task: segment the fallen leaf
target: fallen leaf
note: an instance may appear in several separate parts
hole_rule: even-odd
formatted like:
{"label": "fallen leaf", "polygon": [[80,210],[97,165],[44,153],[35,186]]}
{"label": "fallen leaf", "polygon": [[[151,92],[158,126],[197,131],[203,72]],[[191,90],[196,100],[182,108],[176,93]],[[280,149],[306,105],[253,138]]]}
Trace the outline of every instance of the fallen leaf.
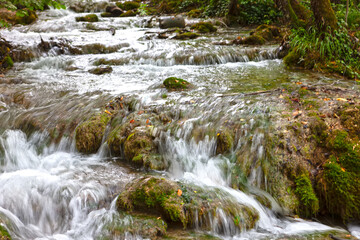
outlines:
{"label": "fallen leaf", "polygon": [[217,136],[220,136],[220,133],[217,133]]}
{"label": "fallen leaf", "polygon": [[190,100],[190,103],[194,104],[196,102],[194,100]]}
{"label": "fallen leaf", "polygon": [[121,102],[123,99],[123,95],[120,99]]}
{"label": "fallen leaf", "polygon": [[329,98],[325,98],[322,100],[326,101],[330,101],[331,99]]}
{"label": "fallen leaf", "polygon": [[120,105],[121,109],[123,109],[123,104],[121,102]]}
{"label": "fallen leaf", "polygon": [[345,172],[347,171],[343,168],[340,169],[344,172]]}
{"label": "fallen leaf", "polygon": [[136,121],[133,119],[129,121],[131,122],[129,123],[134,123]]}
{"label": "fallen leaf", "polygon": [[112,115],[112,113],[107,110],[105,110],[105,113],[109,114],[107,115]]}
{"label": "fallen leaf", "polygon": [[335,100],[340,101],[349,101],[347,99],[343,98],[338,98]]}
{"label": "fallen leaf", "polygon": [[139,111],[138,114],[139,115],[143,114],[145,112],[143,111]]}
{"label": "fallen leaf", "polygon": [[162,217],[158,217],[157,220],[160,220],[161,218]]}
{"label": "fallen leaf", "polygon": [[148,118],[146,121],[146,124],[149,124],[150,120]]}
{"label": "fallen leaf", "polygon": [[304,121],[303,121],[301,122],[303,125],[307,125],[309,123]]}
{"label": "fallen leaf", "polygon": [[303,83],[301,82],[296,82],[297,85],[301,85]]}
{"label": "fallen leaf", "polygon": [[279,98],[282,99],[284,98],[283,95],[280,95]]}
{"label": "fallen leaf", "polygon": [[180,189],[178,189],[177,194],[179,196],[183,195],[182,194],[182,190]]}

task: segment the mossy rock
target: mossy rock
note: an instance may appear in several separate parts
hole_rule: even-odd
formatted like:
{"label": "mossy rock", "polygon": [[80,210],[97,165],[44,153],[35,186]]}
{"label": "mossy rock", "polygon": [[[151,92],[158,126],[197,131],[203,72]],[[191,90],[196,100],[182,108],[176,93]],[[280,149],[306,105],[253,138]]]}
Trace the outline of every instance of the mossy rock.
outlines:
{"label": "mossy rock", "polygon": [[234,142],[234,137],[232,132],[227,129],[223,129],[225,130],[220,130],[217,134],[217,143],[216,154],[225,154],[230,152],[233,146]]}
{"label": "mossy rock", "polygon": [[341,123],[344,128],[346,129],[350,136],[351,137],[355,139],[360,139],[360,108],[359,106],[357,107],[346,107],[338,111],[338,116],[340,116]]}
{"label": "mossy rock", "polygon": [[207,33],[216,32],[217,30],[217,28],[210,22],[201,22],[197,23],[192,26],[191,25],[191,29],[193,29],[201,33]]}
{"label": "mossy rock", "polygon": [[170,77],[170,78],[165,79],[163,83],[166,89],[174,91],[178,90],[182,90],[189,89],[193,87],[190,83],[183,79],[178,78],[174,77]]}
{"label": "mossy rock", "polygon": [[143,214],[133,214],[129,215],[121,212],[110,223],[105,226],[101,235],[99,239],[125,239],[128,233],[134,236],[140,236],[147,239],[156,239],[166,234],[167,226],[166,222],[163,219],[149,215]]}
{"label": "mossy rock", "polygon": [[38,17],[35,11],[30,10],[26,9],[26,14],[25,12],[24,16],[16,16],[16,18],[15,20],[17,24],[27,25],[32,23],[36,21]]}
{"label": "mossy rock", "polygon": [[[126,159],[135,165],[155,170],[164,170],[166,166],[161,156],[157,152],[157,146],[155,145],[153,137],[146,131],[138,127],[133,130],[127,137],[124,143],[124,155]],[[111,146],[113,146],[114,141],[110,142]]]}
{"label": "mossy rock", "polygon": [[101,74],[111,73],[113,71],[112,67],[108,66],[104,67],[99,67],[88,70],[90,71],[88,72],[96,75],[103,75]]}
{"label": "mossy rock", "polygon": [[129,10],[124,13],[119,16],[121,17],[131,17],[136,16],[136,12],[133,10]]}
{"label": "mossy rock", "polygon": [[0,226],[0,239],[3,240],[10,240],[12,239],[10,235],[6,229],[6,228],[1,225]]}
{"label": "mossy rock", "polygon": [[120,8],[126,11],[130,10],[134,10],[139,8],[140,7],[140,3],[135,1],[127,1],[123,3],[119,2],[117,2],[116,5]]}
{"label": "mossy rock", "polygon": [[76,142],[76,147],[79,152],[88,154],[92,153],[96,153],[99,148],[100,148],[101,144],[105,131],[107,123],[110,121],[111,117],[107,113],[103,113],[97,115],[93,117],[81,124],[76,128],[76,134],[75,138]]}
{"label": "mossy rock", "polygon": [[186,33],[181,33],[176,35],[174,38],[180,40],[195,39],[199,37],[200,35],[196,33],[192,32],[184,32]]}
{"label": "mossy rock", "polygon": [[100,14],[100,16],[106,18],[110,17],[114,17],[112,13],[108,12],[104,12]]}
{"label": "mossy rock", "polygon": [[295,181],[296,186],[295,191],[299,199],[300,204],[299,213],[300,216],[307,217],[315,216],[318,213],[319,209],[319,201],[315,193],[308,175],[306,174],[302,174],[296,178]]}
{"label": "mossy rock", "polygon": [[82,17],[77,17],[74,19],[78,22],[98,22],[99,20],[97,15],[95,14],[90,14],[86,15]]}
{"label": "mossy rock", "polygon": [[294,48],[289,52],[287,56],[285,56],[283,60],[286,66],[303,66],[303,64],[301,62],[301,56],[298,52],[296,48]]}
{"label": "mossy rock", "polygon": [[[241,204],[227,194],[215,189],[202,189],[199,187],[181,184],[159,177],[148,176],[139,179],[129,184],[124,192],[120,194],[116,203],[118,208],[127,211],[140,211],[157,216],[160,214],[166,220],[168,224],[177,223],[182,223],[185,228],[192,228],[197,225],[202,229],[210,229],[212,227],[211,222],[217,221],[220,224],[230,224],[238,233],[242,230],[253,228],[259,218],[257,211],[247,206]],[[219,229],[220,234],[224,229]]]}

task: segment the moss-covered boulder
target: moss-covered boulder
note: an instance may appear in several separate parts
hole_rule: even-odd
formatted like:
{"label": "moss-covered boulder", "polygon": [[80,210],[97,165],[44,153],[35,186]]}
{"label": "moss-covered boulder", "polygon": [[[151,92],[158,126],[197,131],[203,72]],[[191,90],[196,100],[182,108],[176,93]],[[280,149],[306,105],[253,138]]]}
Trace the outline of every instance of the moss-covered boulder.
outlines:
{"label": "moss-covered boulder", "polygon": [[216,154],[222,154],[229,153],[232,148],[234,144],[234,135],[231,131],[227,129],[222,129],[224,130],[220,130],[217,134],[217,143]]}
{"label": "moss-covered boulder", "polygon": [[197,23],[191,26],[191,29],[193,29],[201,33],[207,33],[216,32],[217,30],[217,28],[210,22],[200,22],[198,23]]}
{"label": "moss-covered boulder", "polygon": [[157,147],[154,142],[154,139],[149,133],[146,129],[139,127],[133,130],[127,137],[124,143],[124,155],[127,160],[134,164],[138,166],[143,166],[146,168],[157,170],[164,170],[166,166],[162,157],[158,154]]}
{"label": "moss-covered boulder", "polygon": [[99,148],[100,148],[101,144],[105,131],[107,123],[110,121],[111,117],[108,113],[102,113],[93,117],[79,125],[76,129],[76,134],[75,138],[76,142],[76,147],[78,151],[84,153],[88,154],[92,153],[96,153]]}
{"label": "moss-covered boulder", "polygon": [[0,239],[3,240],[10,240],[12,239],[10,235],[6,229],[6,228],[1,225],[0,226]]}
{"label": "moss-covered boulder", "polygon": [[104,229],[99,239],[123,239],[128,238],[130,233],[133,236],[140,236],[147,239],[156,239],[165,235],[166,234],[167,226],[166,222],[162,219],[154,216],[143,214],[136,214],[128,215],[120,211],[119,216],[115,216],[111,223],[107,224]]}
{"label": "moss-covered boulder", "polygon": [[125,10],[125,11],[138,9],[140,7],[140,3],[135,1],[127,1],[123,3],[121,2],[117,2],[116,5],[120,8]]}
{"label": "moss-covered boulder", "polygon": [[9,42],[8,42],[4,39],[0,38],[0,73],[5,71],[9,69],[13,66],[13,61],[10,55],[10,54],[12,47]]}
{"label": "moss-covered boulder", "polygon": [[259,26],[256,30],[250,33],[250,36],[242,37],[238,37],[235,41],[234,39],[234,44],[257,45],[262,45],[266,43],[280,43],[283,38],[284,34],[287,33],[283,30],[275,26],[272,26],[264,24]]}
{"label": "moss-covered boulder", "polygon": [[[110,13],[112,17],[118,17],[125,12],[120,8],[116,6],[107,6],[106,9],[106,13]],[[100,15],[103,16],[103,15],[104,14]]]}
{"label": "moss-covered boulder", "polygon": [[136,11],[132,10],[129,10],[124,13],[119,16],[121,17],[129,17],[136,16]]}
{"label": "moss-covered boulder", "polygon": [[108,73],[111,73],[113,71],[112,67],[108,66],[104,67],[97,67],[89,70],[89,74],[90,73],[97,75],[100,75]]}
{"label": "moss-covered boulder", "polygon": [[[116,204],[119,209],[131,212],[136,211],[146,212],[155,216],[161,215],[164,220],[169,224],[183,223],[184,228],[200,228],[206,230],[215,229],[213,223],[217,221],[217,226],[227,225],[231,230],[231,234],[239,233],[241,230],[250,229],[254,227],[259,217],[257,212],[253,208],[240,204],[236,200],[216,189],[202,189],[199,187],[181,184],[162,178],[150,176],[146,176],[131,183],[126,187],[127,190],[120,194]],[[224,229],[220,227],[216,232],[223,233]]]}
{"label": "moss-covered boulder", "polygon": [[163,83],[166,89],[173,91],[184,90],[189,89],[193,87],[192,84],[187,81],[186,80],[174,77],[170,77],[166,79],[165,79]]}
{"label": "moss-covered boulder", "polygon": [[104,12],[100,14],[100,16],[105,18],[110,17],[114,17],[112,13],[108,12]]}
{"label": "moss-covered boulder", "polygon": [[81,17],[77,17],[74,19],[78,22],[98,22],[99,20],[97,15],[95,14],[89,14]]}
{"label": "moss-covered boulder", "polygon": [[187,32],[183,33],[179,33],[173,38],[175,39],[182,40],[195,39],[199,37],[200,35],[196,33],[192,32]]}

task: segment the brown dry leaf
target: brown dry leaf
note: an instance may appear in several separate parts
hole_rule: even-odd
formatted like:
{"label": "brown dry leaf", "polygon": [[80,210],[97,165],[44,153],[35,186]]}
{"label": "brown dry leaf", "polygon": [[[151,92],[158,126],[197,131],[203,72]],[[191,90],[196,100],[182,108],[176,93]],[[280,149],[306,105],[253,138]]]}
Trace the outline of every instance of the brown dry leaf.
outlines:
{"label": "brown dry leaf", "polygon": [[330,101],[331,99],[329,98],[325,98],[322,100],[326,101]]}
{"label": "brown dry leaf", "polygon": [[307,125],[309,123],[304,121],[303,121],[301,122],[303,125]]}
{"label": "brown dry leaf", "polygon": [[340,169],[344,172],[345,172],[347,171],[343,168]]}
{"label": "brown dry leaf", "polygon": [[301,85],[303,83],[301,82],[296,82],[297,85]]}
{"label": "brown dry leaf", "polygon": [[121,102],[120,105],[121,109],[123,109],[123,104]]}
{"label": "brown dry leaf", "polygon": [[134,123],[136,121],[133,119],[129,121],[131,122],[129,123]]}
{"label": "brown dry leaf", "polygon": [[112,113],[107,110],[105,110],[105,113],[109,114],[107,115],[112,115]]}
{"label": "brown dry leaf", "polygon": [[340,101],[349,101],[347,99],[343,98],[338,98],[335,100]]}
{"label": "brown dry leaf", "polygon": [[146,121],[146,124],[149,124],[150,120],[148,118]]}
{"label": "brown dry leaf", "polygon": [[124,97],[122,96],[120,99],[120,101],[122,101]]}
{"label": "brown dry leaf", "polygon": [[182,194],[182,190],[180,189],[178,189],[177,194],[179,196],[183,195]]}
{"label": "brown dry leaf", "polygon": [[143,111],[139,111],[138,114],[139,115],[143,114],[145,112]]}

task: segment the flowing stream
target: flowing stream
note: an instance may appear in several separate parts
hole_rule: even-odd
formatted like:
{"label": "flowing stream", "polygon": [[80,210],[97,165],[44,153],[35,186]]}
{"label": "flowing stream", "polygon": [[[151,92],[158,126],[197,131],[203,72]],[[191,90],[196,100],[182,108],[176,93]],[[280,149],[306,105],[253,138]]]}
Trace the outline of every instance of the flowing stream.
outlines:
{"label": "flowing stream", "polygon": [[[46,127],[60,122],[88,116],[97,111],[113,98],[121,95],[136,97],[140,106],[151,106],[168,109],[175,115],[182,115],[185,120],[173,131],[159,131],[158,136],[160,153],[169,164],[168,171],[157,173],[169,178],[198,185],[204,188],[219,188],[240,202],[253,207],[259,212],[260,218],[256,228],[243,232],[236,232],[230,223],[220,235],[215,222],[210,235],[230,239],[275,239],[288,236],[303,237],[310,233],[330,231],[331,227],[318,223],[297,219],[278,217],[276,211],[283,211],[270,196],[275,207],[271,210],[262,205],[252,196],[230,187],[232,160],[216,153],[216,139],[206,136],[198,142],[191,136],[195,130],[209,127],[216,128],[225,122],[233,120],[245,121],[233,151],[246,144],[246,137],[251,131],[253,140],[249,157],[261,159],[264,155],[264,132],[268,129],[270,118],[279,117],[278,113],[282,108],[271,95],[247,95],[245,93],[275,89],[282,84],[299,81],[314,83],[341,83],[316,73],[290,71],[285,68],[281,60],[276,59],[276,46],[254,47],[230,46],[216,46],[211,42],[232,39],[249,31],[239,29],[223,29],[213,35],[204,35],[197,39],[184,41],[157,39],[155,33],[159,28],[144,28],[148,17],[112,18],[100,18],[100,22],[90,23],[75,22],[75,17],[82,15],[66,10],[50,10],[39,13],[39,21],[29,26],[17,26],[10,29],[3,29],[0,34],[13,44],[33,52],[36,57],[27,62],[16,63],[13,69],[0,79],[0,159],[0,217],[14,239],[98,239],[104,227],[118,214],[115,208],[115,195],[124,190],[126,184],[144,174],[111,157],[105,143],[97,154],[87,155],[77,153],[72,135],[64,136],[56,142],[49,143],[50,137]],[[197,87],[187,92],[168,92],[161,86],[164,79],[173,76],[184,78]],[[115,61],[112,73],[99,76],[88,73],[96,61]],[[263,179],[262,170],[256,167],[247,181],[258,191]],[[42,40],[60,43],[44,53],[37,50],[41,35]],[[124,235],[124,239],[142,239],[141,235]],[[72,55],[69,46],[79,49],[82,54]],[[30,119],[38,119],[38,130],[31,130],[34,124]],[[124,216],[121,221],[131,222],[131,216]],[[110,27],[117,30],[113,37],[109,31]],[[96,51],[93,44],[102,44]],[[359,231],[355,225],[353,231]]]}

